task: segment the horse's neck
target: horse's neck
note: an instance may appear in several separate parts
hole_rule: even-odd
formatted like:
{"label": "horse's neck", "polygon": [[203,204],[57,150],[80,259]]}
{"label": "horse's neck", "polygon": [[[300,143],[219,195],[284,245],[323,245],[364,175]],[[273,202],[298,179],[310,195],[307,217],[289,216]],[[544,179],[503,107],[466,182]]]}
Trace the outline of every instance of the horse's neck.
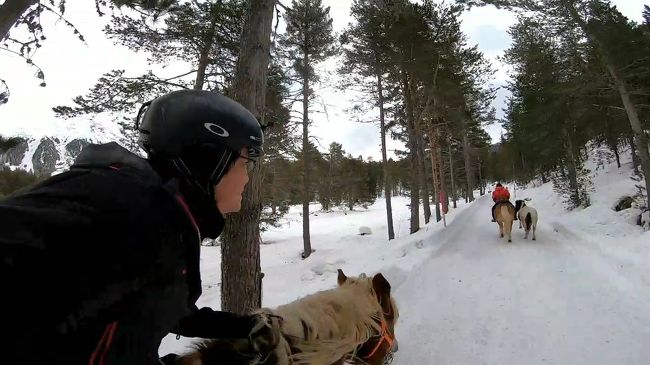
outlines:
{"label": "horse's neck", "polygon": [[373,293],[366,284],[352,283],[308,296],[289,304],[278,307],[274,312],[283,318],[282,332],[289,339],[291,347],[297,351],[292,357],[295,364],[332,364],[344,357],[348,353],[353,352],[359,345],[367,341],[373,334],[380,331],[378,316],[381,316],[381,308]]}
{"label": "horse's neck", "polygon": [[[346,337],[358,332],[359,328],[367,328],[373,324],[380,309],[379,305],[373,297],[373,293],[359,285],[352,284],[314,294],[301,299],[289,304],[278,307],[275,312],[284,318],[284,322],[291,335],[300,337],[305,340],[324,339],[333,339]],[[307,332],[307,338],[305,338],[305,332]]]}

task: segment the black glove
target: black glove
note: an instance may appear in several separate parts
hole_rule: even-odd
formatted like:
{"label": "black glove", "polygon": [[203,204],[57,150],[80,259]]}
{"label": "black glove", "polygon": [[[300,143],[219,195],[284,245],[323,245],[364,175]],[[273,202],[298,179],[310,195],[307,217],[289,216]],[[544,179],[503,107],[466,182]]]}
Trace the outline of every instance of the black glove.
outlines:
{"label": "black glove", "polygon": [[247,335],[241,338],[210,340],[208,347],[211,348],[211,358],[218,357],[219,361],[218,364],[262,364],[269,363],[281,365],[289,364],[286,342],[282,336],[280,331],[281,323],[281,319],[270,312],[266,310],[259,310],[247,316],[242,317],[247,323],[245,327],[247,331]]}
{"label": "black glove", "polygon": [[[281,318],[275,315],[269,309],[260,309],[248,315],[238,315],[226,312],[214,311],[208,307],[200,310],[196,309],[191,315],[183,319],[175,329],[170,332],[187,337],[198,337],[206,339],[212,342],[212,347],[218,347],[221,351],[230,352],[246,358],[261,361],[273,354],[280,359],[287,357],[284,344],[281,351],[276,351],[278,344],[284,340],[281,334]],[[163,364],[167,364],[173,357],[163,357]]]}
{"label": "black glove", "polygon": [[270,310],[262,309],[253,313],[248,317],[250,322],[250,331],[248,337],[252,350],[264,357],[275,350],[279,343],[282,337],[281,329],[282,321],[281,317],[274,315]]}
{"label": "black glove", "polygon": [[159,363],[163,365],[174,365],[175,363],[175,361],[178,357],[178,355],[171,353],[169,354],[168,354],[159,359]]}
{"label": "black glove", "polygon": [[196,337],[210,339],[243,339],[247,338],[253,325],[249,316],[242,316],[232,313],[227,312],[215,311],[210,308],[204,307],[199,310],[195,308],[191,314],[180,321],[176,327],[171,332],[175,334],[187,337]]}

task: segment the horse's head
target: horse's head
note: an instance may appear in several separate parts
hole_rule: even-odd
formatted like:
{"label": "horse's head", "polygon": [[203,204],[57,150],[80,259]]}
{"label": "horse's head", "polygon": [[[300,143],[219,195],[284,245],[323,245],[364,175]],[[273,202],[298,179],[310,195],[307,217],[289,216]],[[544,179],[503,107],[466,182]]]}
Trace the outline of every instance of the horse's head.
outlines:
{"label": "horse's head", "polygon": [[389,364],[392,360],[392,355],[398,348],[398,344],[395,334],[395,325],[399,316],[396,304],[394,300],[391,296],[391,286],[381,273],[376,274],[371,279],[363,274],[356,278],[350,277],[349,279],[339,268],[338,273],[338,281],[339,287],[347,283],[365,281],[370,289],[373,293],[381,309],[381,313],[377,313],[379,331],[367,341],[358,347],[355,356],[356,359],[361,359],[360,363],[374,365]]}
{"label": "horse's head", "polygon": [[524,201],[525,200],[516,200],[515,203],[515,212],[517,212],[526,205]]}

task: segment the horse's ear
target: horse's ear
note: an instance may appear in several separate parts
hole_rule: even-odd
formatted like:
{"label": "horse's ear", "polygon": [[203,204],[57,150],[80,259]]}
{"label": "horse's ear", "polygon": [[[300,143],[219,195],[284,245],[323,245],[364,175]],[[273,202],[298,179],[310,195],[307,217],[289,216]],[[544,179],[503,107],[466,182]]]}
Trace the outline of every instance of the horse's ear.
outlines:
{"label": "horse's ear", "polygon": [[372,280],[373,288],[377,294],[380,298],[384,296],[390,296],[390,293],[391,287],[387,280],[385,278],[381,273],[379,273],[374,276]]}
{"label": "horse's ear", "polygon": [[337,281],[339,286],[343,284],[347,281],[348,278],[347,277],[341,269],[338,269],[338,274]]}
{"label": "horse's ear", "polygon": [[376,294],[383,311],[386,313],[390,313],[391,311],[390,296],[391,286],[382,274],[378,273],[373,277],[372,282],[373,288]]}

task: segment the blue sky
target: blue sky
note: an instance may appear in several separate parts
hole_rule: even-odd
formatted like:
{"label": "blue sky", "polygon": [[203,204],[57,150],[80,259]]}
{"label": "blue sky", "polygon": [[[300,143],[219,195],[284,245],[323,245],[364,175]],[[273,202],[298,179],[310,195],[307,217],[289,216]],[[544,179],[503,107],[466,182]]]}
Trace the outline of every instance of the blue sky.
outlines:
{"label": "blue sky", "polygon": [[[70,105],[72,97],[85,93],[102,74],[112,69],[126,69],[135,74],[144,72],[147,68],[146,56],[115,45],[105,37],[101,30],[107,18],[98,18],[92,1],[77,1],[67,7],[66,18],[78,27],[87,40],[87,46],[79,42],[69,29],[51,17],[43,23],[49,38],[44,47],[40,49],[34,59],[45,71],[48,87],[40,88],[32,70],[18,57],[0,51],[0,78],[5,79],[10,86],[12,94],[9,103],[0,107],[0,134],[7,135],[23,134],[36,136],[68,133],[76,128],[68,121],[55,119],[50,107],[58,105]],[[350,107],[353,95],[334,88],[339,76],[334,73],[338,61],[334,59],[322,64],[324,85],[320,86],[320,104],[314,107],[312,132],[321,146],[325,147],[333,141],[342,143],[345,150],[356,156],[380,158],[378,127],[372,124],[357,123],[345,110]],[[504,85],[507,79],[507,70],[496,59],[511,43],[506,29],[516,21],[514,15],[491,7],[473,9],[462,16],[464,32],[468,35],[469,43],[478,45],[497,70],[495,85]],[[331,9],[335,31],[341,31],[351,20],[349,9],[351,0],[323,0]],[[642,1],[638,0],[615,0],[613,1],[625,15],[636,20],[641,20]],[[182,64],[172,64],[160,70],[162,74],[173,75],[175,70],[184,69]],[[506,93],[502,90],[494,104],[498,111],[503,107]],[[486,128],[494,138],[498,138],[501,129],[497,124]],[[401,142],[390,141],[389,149],[401,148]]]}

